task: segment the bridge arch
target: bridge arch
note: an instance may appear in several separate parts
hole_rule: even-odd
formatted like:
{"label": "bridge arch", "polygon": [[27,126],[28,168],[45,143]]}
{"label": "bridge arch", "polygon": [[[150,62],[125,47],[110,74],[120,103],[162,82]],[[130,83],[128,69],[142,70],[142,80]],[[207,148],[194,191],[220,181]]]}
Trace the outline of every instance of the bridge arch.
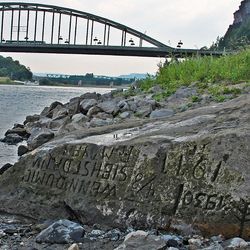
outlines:
{"label": "bridge arch", "polygon": [[[185,55],[192,55],[198,52],[198,50],[188,50],[176,49],[166,45],[149,36],[129,27],[109,19],[81,11],[68,8],[51,5],[37,3],[15,2],[0,2],[0,52],[15,52],[48,53],[83,54],[116,55],[136,56],[159,57],[166,57],[173,54],[178,55],[185,52]],[[202,56],[212,52],[200,52]]]}
{"label": "bridge arch", "polygon": [[[58,44],[61,42],[62,37],[61,35],[62,29],[67,29],[68,33],[65,42],[69,44],[98,45],[110,46],[110,36],[111,28],[121,32],[120,43],[116,46],[135,46],[142,47],[144,41],[152,47],[161,48],[170,48],[162,43],[142,33],[120,23],[95,15],[85,12],[68,8],[44,4],[32,3],[10,2],[0,2],[1,25],[0,42],[11,41],[15,41],[20,42],[24,41],[31,42],[45,42],[45,34],[49,32],[50,34],[50,40],[45,43]],[[85,20],[85,39],[80,42],[77,38],[79,32],[79,21],[83,20]],[[95,35],[95,24],[99,24],[103,25],[102,36],[97,38]],[[65,26],[65,20],[68,16],[68,24]],[[140,41],[136,44],[133,38],[136,38]],[[23,32],[25,36],[21,36]],[[83,34],[83,29],[81,31]]]}

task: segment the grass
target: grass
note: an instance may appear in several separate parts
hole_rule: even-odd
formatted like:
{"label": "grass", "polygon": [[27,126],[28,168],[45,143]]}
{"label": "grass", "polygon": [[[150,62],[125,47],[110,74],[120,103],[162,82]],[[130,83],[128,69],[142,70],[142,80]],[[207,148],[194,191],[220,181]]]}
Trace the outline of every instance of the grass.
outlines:
{"label": "grass", "polygon": [[0,84],[11,84],[12,82],[9,77],[0,77]]}
{"label": "grass", "polygon": [[[241,89],[231,86],[241,82],[250,82],[250,48],[235,54],[228,55],[217,58],[208,56],[206,57],[196,57],[180,61],[171,62],[164,66],[160,65],[156,77],[150,77],[140,82],[140,88],[144,91],[148,91],[155,85],[159,85],[164,91],[155,95],[155,100],[161,100],[174,93],[179,88],[182,86],[195,86],[198,90],[200,94],[204,93],[206,91],[213,96],[216,101],[223,101],[227,98],[225,95],[235,96],[241,93]],[[192,97],[192,102],[199,102],[199,97],[197,96]]]}

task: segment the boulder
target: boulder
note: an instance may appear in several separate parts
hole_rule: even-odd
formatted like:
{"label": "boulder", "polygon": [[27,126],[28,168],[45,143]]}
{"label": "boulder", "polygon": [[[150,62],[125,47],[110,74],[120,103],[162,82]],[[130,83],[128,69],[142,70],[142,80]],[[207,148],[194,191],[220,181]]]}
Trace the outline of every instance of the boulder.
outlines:
{"label": "boulder", "polygon": [[68,121],[70,120],[70,117],[68,116],[63,115],[58,117],[57,117],[49,121],[48,122],[46,127],[49,129],[53,130],[54,131],[58,130],[60,127]]}
{"label": "boulder", "polygon": [[44,230],[39,233],[36,238],[36,242],[41,243],[62,244],[64,244],[76,242],[81,242],[85,233],[85,232],[84,228],[79,224],[68,220],[63,219],[65,220],[61,220],[57,221]]}
{"label": "boulder", "polygon": [[132,232],[128,234],[125,238],[124,242],[116,248],[114,249],[117,250],[143,250],[147,249],[158,250],[166,249],[167,245],[165,241],[163,240],[158,236],[153,235],[149,235],[147,232],[141,231],[135,231],[137,232]]}
{"label": "boulder", "polygon": [[124,112],[130,110],[129,104],[124,100],[122,100],[117,104],[121,112]]}
{"label": "boulder", "polygon": [[14,145],[18,143],[23,141],[24,139],[23,137],[15,133],[12,133],[7,135],[6,134],[5,138],[1,139],[0,141],[8,144],[12,144]]}
{"label": "boulder", "polygon": [[152,107],[150,105],[148,106],[140,106],[138,107],[135,115],[141,118],[144,118],[149,117],[149,116],[152,111]]}
{"label": "boulder", "polygon": [[87,113],[90,108],[94,106],[98,103],[96,99],[83,99],[85,100],[81,101],[80,106],[81,112],[85,114]]}
{"label": "boulder", "polygon": [[22,137],[27,138],[28,138],[30,134],[28,133],[27,132],[25,128],[19,127],[18,127],[11,129],[7,130],[7,133],[6,131],[5,136],[6,136],[10,134],[16,134]]}
{"label": "boulder", "polygon": [[75,243],[71,245],[68,249],[69,250],[80,250],[79,246],[77,246],[79,245]]}
{"label": "boulder", "polygon": [[105,101],[98,104],[97,107],[98,107],[103,111],[109,114],[111,114],[116,115],[119,111],[119,107],[118,107],[116,102],[112,100],[110,101]]}
{"label": "boulder", "polygon": [[92,99],[97,100],[101,98],[101,95],[99,93],[93,92],[89,93],[91,92],[86,92],[88,93],[85,93],[82,95],[80,97],[81,100],[86,99]]}
{"label": "boulder", "polygon": [[29,151],[28,147],[24,145],[20,145],[18,148],[18,156],[21,156],[25,154]]}
{"label": "boulder", "polygon": [[130,118],[131,114],[131,112],[126,112],[128,111],[124,112],[123,112],[119,114],[119,117],[123,119],[125,119]]}
{"label": "boulder", "polygon": [[36,114],[35,115],[31,115],[27,116],[24,122],[24,125],[30,122],[33,122],[31,123],[38,121],[40,119],[40,115]]}
{"label": "boulder", "polygon": [[80,111],[80,105],[81,99],[80,97],[77,97],[70,99],[69,103],[68,103],[64,106],[67,108],[68,112],[69,115],[73,115],[79,113]]}
{"label": "boulder", "polygon": [[166,117],[170,117],[174,115],[174,111],[171,109],[158,109],[160,110],[155,110],[151,112],[150,117],[151,118],[159,118]]}
{"label": "boulder", "polygon": [[57,101],[53,102],[50,106],[51,107],[45,107],[43,111],[41,112],[40,116],[51,118],[53,117],[53,113],[54,109],[61,107],[63,107],[63,104]]}
{"label": "boulder", "polygon": [[93,118],[90,122],[89,125],[91,127],[96,127],[105,126],[109,125],[113,123],[113,119],[108,118],[108,119]]}
{"label": "boulder", "polygon": [[0,176],[0,197],[1,211],[9,213],[17,213],[40,220],[66,218],[73,215],[84,224],[90,225],[95,223],[115,228],[125,229],[129,227],[145,229],[152,228],[162,228],[172,230],[187,228],[192,232],[192,228],[208,237],[221,234],[228,238],[239,236],[245,240],[250,240],[250,219],[249,215],[250,207],[250,129],[249,125],[250,109],[250,99],[248,94],[240,97],[223,103],[186,111],[170,117],[153,120],[149,119],[86,129],[76,131],[57,137],[21,158],[14,165]]}
{"label": "boulder", "polygon": [[138,103],[136,101],[132,100],[128,100],[127,102],[129,106],[129,110],[133,112],[137,112],[136,111],[138,107],[137,105]]}
{"label": "boulder", "polygon": [[60,118],[64,117],[68,115],[68,110],[63,106],[58,105],[53,111],[52,115],[52,119],[62,119]]}
{"label": "boulder", "polygon": [[94,114],[94,118],[103,119],[104,120],[109,119],[113,119],[113,115],[111,114],[109,114],[104,112],[101,112],[97,113],[95,116]]}
{"label": "boulder", "polygon": [[53,138],[54,138],[54,133],[52,131],[44,129],[39,129],[34,132],[27,141],[27,143],[29,150],[32,150],[36,148],[49,141]]}
{"label": "boulder", "polygon": [[75,123],[81,124],[86,123],[89,119],[88,117],[80,113],[78,114],[74,114],[76,115],[72,116],[72,122]]}
{"label": "boulder", "polygon": [[87,113],[87,116],[91,118],[95,115],[102,111],[99,107],[95,106],[94,106],[90,108]]}
{"label": "boulder", "polygon": [[243,239],[238,237],[234,237],[236,238],[229,239],[224,242],[223,241],[222,247],[223,245],[224,249],[228,250],[245,249],[247,246],[248,248],[248,243]]}

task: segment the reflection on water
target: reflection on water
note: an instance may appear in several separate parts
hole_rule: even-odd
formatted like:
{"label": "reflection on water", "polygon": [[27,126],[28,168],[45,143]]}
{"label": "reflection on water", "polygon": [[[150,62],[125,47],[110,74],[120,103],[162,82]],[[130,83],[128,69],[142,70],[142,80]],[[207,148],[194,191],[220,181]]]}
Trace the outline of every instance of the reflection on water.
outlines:
{"label": "reflection on water", "polygon": [[[5,85],[0,85],[0,138],[3,138],[6,130],[12,127],[14,123],[23,123],[27,115],[38,114],[42,111],[45,106],[49,106],[52,102],[57,101],[64,103],[68,102],[71,98],[82,95],[83,93],[90,92],[97,92],[101,94],[109,92],[112,89],[108,88],[100,88],[66,87],[35,86]],[[17,160],[16,146],[11,146],[0,142],[0,167],[4,164],[8,162],[13,163]]]}

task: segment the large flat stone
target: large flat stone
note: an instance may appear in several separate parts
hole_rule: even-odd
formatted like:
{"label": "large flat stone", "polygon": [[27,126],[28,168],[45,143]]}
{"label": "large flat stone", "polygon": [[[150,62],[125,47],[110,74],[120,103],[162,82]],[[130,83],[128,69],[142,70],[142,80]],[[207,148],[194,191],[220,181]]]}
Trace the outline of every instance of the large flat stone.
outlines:
{"label": "large flat stone", "polygon": [[39,219],[68,217],[66,206],[84,223],[96,223],[120,227],[134,226],[142,228],[155,227],[177,229],[179,225],[188,224],[208,235],[215,235],[222,234],[227,237],[240,235],[246,239],[250,240],[250,197],[250,126],[250,100],[248,95],[229,102],[192,110],[158,121],[139,123],[122,124],[99,128],[94,128],[75,131],[45,144],[21,159],[12,167],[0,176],[0,198],[1,210],[11,213],[17,213]]}

